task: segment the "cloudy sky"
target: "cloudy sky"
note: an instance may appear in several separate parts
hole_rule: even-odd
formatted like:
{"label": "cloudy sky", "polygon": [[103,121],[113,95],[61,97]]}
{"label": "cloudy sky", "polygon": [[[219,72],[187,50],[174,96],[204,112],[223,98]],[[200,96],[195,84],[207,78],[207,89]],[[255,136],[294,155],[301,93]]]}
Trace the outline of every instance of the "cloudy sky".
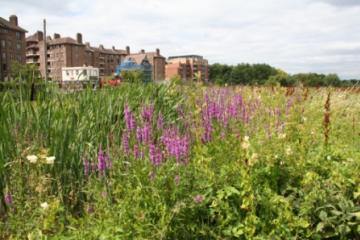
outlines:
{"label": "cloudy sky", "polygon": [[83,39],[95,46],[102,44],[106,47],[115,46],[124,49],[128,44],[132,51],[161,49],[162,54],[166,56],[182,54],[199,54],[209,59],[210,63],[217,62],[231,64],[246,62],[253,63],[267,63],[291,73],[305,72],[337,73],[343,78],[360,78],[360,0],[169,0],[56,0],[0,0],[0,16],[6,18],[13,13],[19,17],[19,24],[31,33],[42,28],[42,19],[47,18],[48,31],[52,36],[54,32],[74,37],[77,32],[83,33]]}

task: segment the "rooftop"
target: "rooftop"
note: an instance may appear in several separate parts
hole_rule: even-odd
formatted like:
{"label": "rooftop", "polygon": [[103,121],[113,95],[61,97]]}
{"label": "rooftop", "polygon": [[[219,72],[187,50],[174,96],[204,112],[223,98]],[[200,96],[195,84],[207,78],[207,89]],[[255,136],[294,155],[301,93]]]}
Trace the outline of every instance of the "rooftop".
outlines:
{"label": "rooftop", "polygon": [[184,58],[192,58],[203,59],[203,56],[197,55],[181,55],[177,56],[169,56],[168,58],[169,60],[173,59]]}
{"label": "rooftop", "polygon": [[22,32],[27,32],[26,30],[9,22],[9,21],[1,17],[0,18],[0,26],[3,27],[14,30]]}

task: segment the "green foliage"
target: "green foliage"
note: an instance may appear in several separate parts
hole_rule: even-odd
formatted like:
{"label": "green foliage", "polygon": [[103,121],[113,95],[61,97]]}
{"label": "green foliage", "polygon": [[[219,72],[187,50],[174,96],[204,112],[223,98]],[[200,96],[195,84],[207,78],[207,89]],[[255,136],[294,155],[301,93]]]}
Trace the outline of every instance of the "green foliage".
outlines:
{"label": "green foliage", "polygon": [[127,82],[132,83],[141,83],[145,81],[144,78],[144,73],[143,71],[135,70],[133,71],[124,71],[121,73],[121,77]]}
{"label": "green foliage", "polygon": [[[116,88],[105,88],[95,91],[88,89],[80,92],[63,93],[46,84],[46,96],[38,95],[33,102],[10,91],[0,92],[0,225],[0,239],[359,239],[360,171],[359,131],[360,109],[359,93],[352,89],[345,90],[328,88],[312,89],[298,87],[292,92],[276,85],[289,81],[290,77],[281,70],[271,71],[265,66],[256,66],[271,75],[267,84],[277,87],[243,87],[223,88],[176,84],[177,78],[168,85],[133,83],[125,83]],[[155,118],[162,114],[166,128],[175,128],[192,138],[188,162],[183,164],[170,157],[159,166],[151,164],[147,148],[142,159],[135,159],[132,148],[129,155],[124,154],[121,138],[125,132],[124,111],[125,102],[130,107],[138,125],[143,124],[142,113],[143,106],[153,105]],[[212,141],[204,143],[202,139],[203,112],[208,103],[202,101],[212,94],[217,101],[230,96],[235,96],[242,101],[244,108],[239,112],[241,120],[245,113],[250,114],[248,121],[239,121],[229,118],[225,128],[220,117],[212,122]],[[84,160],[90,160],[97,165],[99,145],[108,152],[112,161],[112,168],[101,174],[93,172],[87,176],[84,172]],[[329,90],[331,94],[330,140],[328,146],[323,144],[323,107]],[[160,142],[162,131],[155,123],[153,137],[155,143]],[[47,164],[45,156],[56,156],[55,164]],[[39,158],[35,164],[27,160],[27,155],[35,155]],[[5,196],[12,193],[13,204],[5,204]],[[134,133],[129,140],[131,147],[137,141]],[[265,75],[258,74],[257,80],[260,85]],[[220,64],[215,72],[223,72]],[[247,72],[240,69],[241,75]]]}
{"label": "green foliage", "polygon": [[351,81],[341,81],[336,74],[327,74],[329,75],[313,73],[301,73],[293,75],[290,75],[283,71],[272,67],[266,64],[239,64],[235,66],[224,65],[216,63],[210,66],[209,71],[210,80],[216,84],[221,85],[227,84],[254,85],[262,85],[275,86],[279,85],[287,87],[300,85],[313,87],[330,86],[338,87],[343,86],[352,86],[356,85],[358,81],[355,80]]}

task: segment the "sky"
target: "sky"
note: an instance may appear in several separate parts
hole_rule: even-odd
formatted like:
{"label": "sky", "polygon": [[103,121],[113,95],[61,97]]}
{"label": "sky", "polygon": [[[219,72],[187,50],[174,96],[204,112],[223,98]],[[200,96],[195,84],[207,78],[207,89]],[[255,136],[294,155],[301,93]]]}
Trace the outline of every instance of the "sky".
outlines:
{"label": "sky", "polygon": [[266,63],[292,74],[302,72],[336,73],[343,79],[360,78],[360,0],[125,0],[35,0],[0,0],[0,16],[7,19],[12,13],[18,16],[19,25],[27,30],[29,35],[42,28],[42,20],[46,17],[48,34],[58,33],[75,38],[77,32],[83,33],[83,41],[88,42],[93,46],[103,45],[108,48],[114,47],[122,49],[129,45],[133,53],[144,49],[151,52],[159,47],[163,56],[190,54],[203,55],[211,63],[235,64],[240,63]]}

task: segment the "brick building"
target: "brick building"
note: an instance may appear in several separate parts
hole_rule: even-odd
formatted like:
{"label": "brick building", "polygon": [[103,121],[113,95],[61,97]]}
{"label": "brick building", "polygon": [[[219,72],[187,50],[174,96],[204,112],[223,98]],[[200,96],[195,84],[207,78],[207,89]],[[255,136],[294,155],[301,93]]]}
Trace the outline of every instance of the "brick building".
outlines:
{"label": "brick building", "polygon": [[166,58],[160,54],[160,50],[158,49],[157,48],[155,52],[145,52],[145,50],[141,50],[139,53],[131,54],[130,53],[127,57],[128,60],[130,58],[134,60],[137,64],[141,64],[146,57],[147,59],[152,66],[152,80],[155,81],[160,81],[165,80],[165,72]]}
{"label": "brick building", "polygon": [[18,20],[17,16],[13,15],[9,17],[9,20],[4,20],[6,19],[0,17],[0,82],[7,78],[10,70],[11,64],[14,61],[25,64],[26,60],[25,59],[25,49],[26,45],[25,40],[25,35],[26,31],[18,25]]}
{"label": "brick building", "polygon": [[[78,33],[75,39],[68,37],[61,37],[60,34],[54,34],[53,38],[47,36],[47,55],[48,75],[51,80],[58,81],[62,81],[62,73],[61,69],[64,67],[71,67],[90,66],[99,68],[100,73],[100,77],[109,76],[113,74],[116,68],[125,57],[127,54],[127,50],[121,50],[113,48],[108,50],[101,45],[97,48],[92,46],[88,43],[83,44],[82,34]],[[38,66],[43,77],[45,74],[44,46],[43,39],[43,33],[39,31],[26,39],[27,45],[27,64],[36,63]]]}
{"label": "brick building", "polygon": [[173,77],[178,75],[181,79],[185,81],[194,80],[198,79],[202,81],[208,81],[209,73],[208,61],[201,56],[197,55],[186,55],[182,56],[172,56],[168,58],[166,68],[166,80],[170,80]]}
{"label": "brick building", "polygon": [[[117,66],[124,60],[127,54],[127,51],[125,50],[116,49],[114,46],[110,49],[107,49],[102,45],[96,48],[97,47],[91,47],[89,43],[86,43],[85,54],[85,65],[99,68],[100,72],[100,77],[109,76],[113,75]],[[127,47],[127,50],[129,50],[129,47]]]}

